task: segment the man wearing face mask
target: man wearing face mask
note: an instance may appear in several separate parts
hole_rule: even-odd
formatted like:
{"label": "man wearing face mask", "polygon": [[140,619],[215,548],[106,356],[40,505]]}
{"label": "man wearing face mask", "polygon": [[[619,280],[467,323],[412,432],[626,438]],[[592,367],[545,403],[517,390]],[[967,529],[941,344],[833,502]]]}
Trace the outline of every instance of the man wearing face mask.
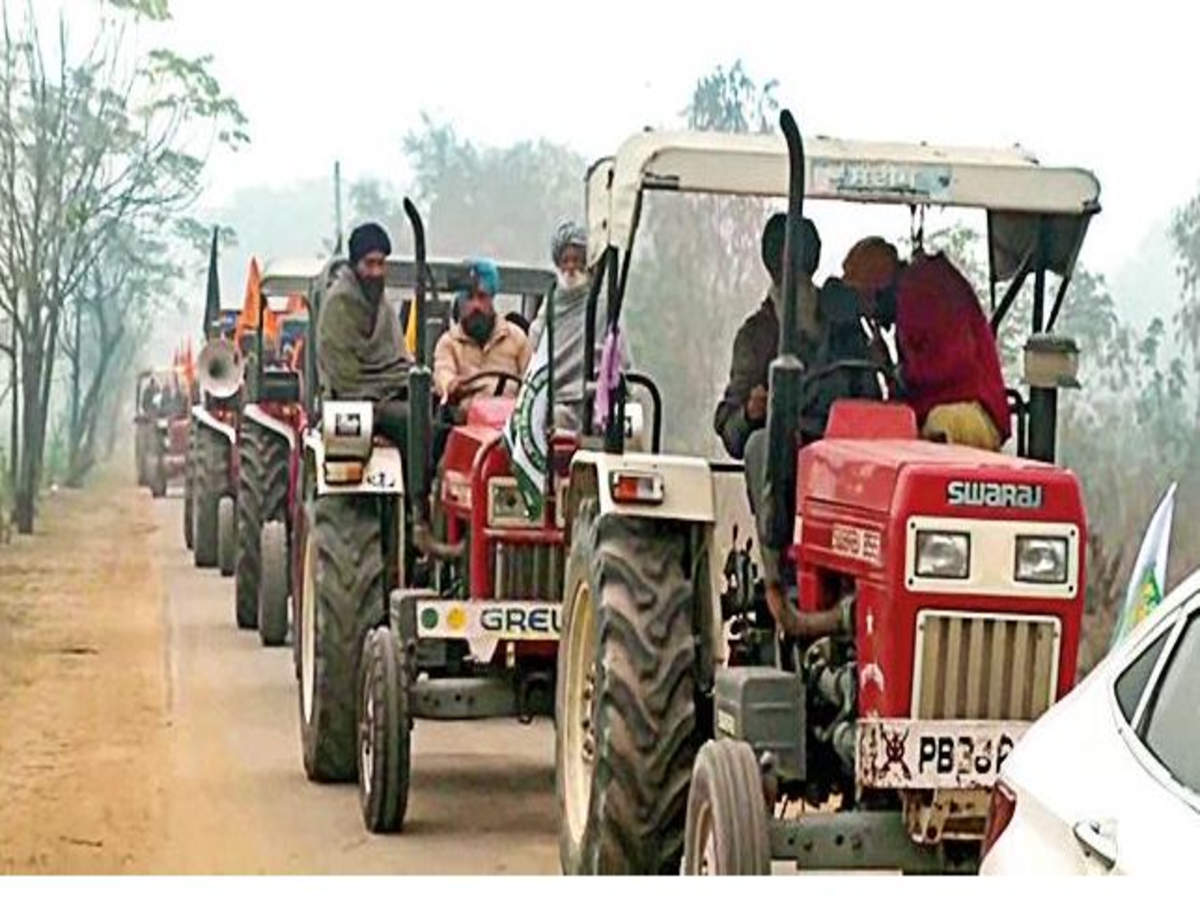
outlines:
{"label": "man wearing face mask", "polygon": [[[551,257],[557,271],[557,284],[553,295],[554,309],[554,389],[556,421],[559,426],[571,430],[578,430],[584,396],[584,361],[586,306],[591,283],[586,264],[587,234],[584,227],[572,221],[564,221],[556,229],[551,240]],[[546,334],[546,317],[548,304],[544,304],[531,329],[530,342],[535,351]]]}
{"label": "man wearing face mask", "polygon": [[322,396],[329,399],[374,401],[375,429],[401,448],[405,447],[408,371],[412,363],[405,347],[397,310],[384,296],[386,261],[391,251],[390,240],[382,227],[374,223],[366,223],[355,228],[349,239],[349,265],[338,270],[321,304],[317,333],[317,362]]}
{"label": "man wearing face mask", "polygon": [[433,374],[434,389],[444,404],[465,410],[476,395],[492,396],[498,379],[488,377],[471,382],[473,376],[486,371],[499,371],[513,374],[515,380],[506,379],[502,389],[503,394],[514,397],[531,356],[530,340],[518,326],[497,316],[493,299],[500,289],[499,274],[494,262],[484,259],[468,260],[472,289],[458,299],[459,320],[439,338],[435,348]]}

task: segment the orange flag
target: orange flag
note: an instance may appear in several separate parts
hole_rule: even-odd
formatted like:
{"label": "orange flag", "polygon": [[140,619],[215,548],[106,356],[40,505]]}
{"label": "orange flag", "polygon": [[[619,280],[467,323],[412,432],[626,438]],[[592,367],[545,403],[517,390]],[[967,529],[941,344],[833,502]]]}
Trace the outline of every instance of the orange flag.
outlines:
{"label": "orange flag", "polygon": [[261,277],[259,268],[256,258],[252,257],[250,263],[247,284],[242,308],[239,314],[235,332],[235,346],[240,347],[243,334],[257,330],[261,293],[260,285]]}

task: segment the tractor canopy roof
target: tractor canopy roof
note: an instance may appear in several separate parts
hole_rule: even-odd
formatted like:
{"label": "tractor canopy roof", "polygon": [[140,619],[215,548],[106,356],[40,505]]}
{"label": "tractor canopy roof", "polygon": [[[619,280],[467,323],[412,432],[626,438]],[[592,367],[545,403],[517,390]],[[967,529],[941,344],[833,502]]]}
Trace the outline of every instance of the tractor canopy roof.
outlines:
{"label": "tractor canopy roof", "polygon": [[293,258],[269,259],[263,267],[260,279],[260,290],[264,296],[278,296],[296,294],[308,295],[311,290],[312,282],[320,276],[326,264],[324,259],[317,257],[310,258]]}
{"label": "tractor canopy roof", "polygon": [[[899,205],[979,208],[987,211],[992,278],[998,282],[1014,277],[1034,252],[1039,218],[1050,226],[1046,268],[1066,277],[1071,273],[1091,215],[1099,211],[1099,180],[1084,169],[1045,167],[1024,149],[988,149],[841,140],[822,136],[805,139],[805,195],[810,198]],[[615,155],[594,163],[587,175],[586,198],[589,235],[588,260],[594,265],[610,245],[628,255],[637,227],[643,191],[652,190],[784,198],[788,192],[789,160],[783,136],[707,132],[643,132],[626,139]]]}
{"label": "tractor canopy roof", "polygon": [[[500,295],[545,296],[555,281],[556,273],[551,269],[521,264],[496,261],[500,277]],[[452,294],[471,285],[467,261],[459,259],[427,259],[426,264],[432,284],[428,285],[441,294]],[[387,284],[401,288],[416,287],[416,265],[414,260],[407,258],[394,258],[388,260]]]}

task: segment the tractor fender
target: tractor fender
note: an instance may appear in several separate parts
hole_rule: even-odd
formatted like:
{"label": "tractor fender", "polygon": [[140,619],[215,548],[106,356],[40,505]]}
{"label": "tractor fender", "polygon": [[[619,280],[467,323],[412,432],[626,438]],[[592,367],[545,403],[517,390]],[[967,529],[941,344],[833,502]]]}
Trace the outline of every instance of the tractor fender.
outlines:
{"label": "tractor fender", "polygon": [[[728,656],[720,608],[720,599],[725,556],[732,541],[724,538],[724,522],[717,522],[718,504],[716,478],[707,461],[701,458],[638,453],[614,454],[582,450],[573,455],[565,510],[564,544],[570,546],[572,525],[582,500],[596,498],[598,517],[616,516],[674,522],[688,529],[694,546],[697,569],[693,573],[699,617],[698,624],[707,646],[702,658],[711,665],[720,665]],[[663,503],[652,504],[619,503],[613,500],[610,479],[616,472],[658,473],[663,480]],[[712,673],[706,664],[701,681],[707,680]]]}
{"label": "tractor fender", "polygon": [[[647,453],[608,454],[596,451],[580,450],[572,457],[571,476],[571,494],[575,493],[576,482],[590,484],[598,501],[598,516],[618,513],[629,517],[659,519],[698,523],[714,523],[715,509],[712,473],[706,460],[693,457],[658,455]],[[662,480],[663,501],[651,504],[617,502],[613,499],[610,483],[612,476],[619,473],[653,474]],[[577,478],[584,468],[591,471],[591,477]]]}
{"label": "tractor fender", "polygon": [[231,447],[236,446],[237,436],[234,428],[218,419],[202,406],[198,405],[192,408],[192,414],[193,418],[199,426],[205,427],[223,436],[228,442]]}
{"label": "tractor fender", "polygon": [[361,482],[344,484],[329,484],[326,479],[324,443],[319,432],[311,428],[304,436],[305,455],[311,468],[318,496],[341,494],[363,494],[404,496],[404,469],[400,450],[391,446],[373,446],[365,465]]}
{"label": "tractor fender", "polygon": [[243,410],[243,416],[276,435],[287,442],[290,452],[295,450],[296,438],[292,428],[266,413],[256,404],[247,404]]}

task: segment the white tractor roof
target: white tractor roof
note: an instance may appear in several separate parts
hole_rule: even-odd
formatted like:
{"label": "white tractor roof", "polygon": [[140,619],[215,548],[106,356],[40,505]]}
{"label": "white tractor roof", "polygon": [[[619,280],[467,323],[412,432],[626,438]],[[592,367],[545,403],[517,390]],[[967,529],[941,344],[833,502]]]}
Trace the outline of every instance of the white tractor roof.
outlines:
{"label": "white tractor roof", "polygon": [[264,294],[308,294],[313,280],[321,274],[327,261],[319,257],[268,259],[263,266],[261,273],[261,289]]}
{"label": "white tractor roof", "polygon": [[[1093,174],[1083,169],[1043,167],[1024,149],[989,149],[839,140],[825,136],[805,139],[806,197],[886,204],[949,206],[983,208],[1017,225],[1030,214],[1070,217],[1069,230],[1082,232],[1077,221],[1099,210],[1099,183]],[[644,132],[628,138],[613,157],[599,161],[587,174],[587,212],[589,231],[589,262],[596,263],[609,244],[625,251],[630,247],[643,189],[769,197],[787,196],[789,167],[785,141],[781,135],[754,135],[713,132]],[[1065,254],[1073,265],[1077,244]]]}

